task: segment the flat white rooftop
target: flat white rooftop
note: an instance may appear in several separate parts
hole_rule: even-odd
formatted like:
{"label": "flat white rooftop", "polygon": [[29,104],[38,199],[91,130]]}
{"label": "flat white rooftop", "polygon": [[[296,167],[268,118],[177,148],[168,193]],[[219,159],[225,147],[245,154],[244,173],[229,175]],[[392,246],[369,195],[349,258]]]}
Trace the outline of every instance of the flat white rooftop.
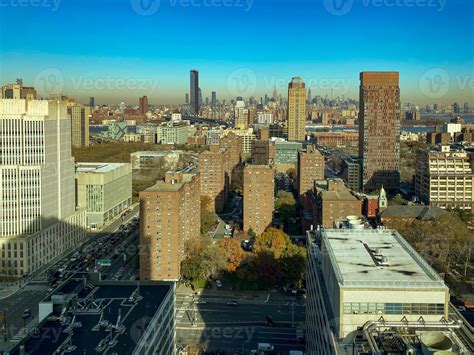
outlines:
{"label": "flat white rooftop", "polygon": [[76,173],[94,173],[101,174],[110,172],[120,168],[124,166],[129,165],[128,163],[77,163],[76,166]]}
{"label": "flat white rooftop", "polygon": [[447,288],[439,276],[396,230],[383,230],[365,229],[361,230],[349,229],[323,229],[322,234],[323,242],[326,247],[331,263],[341,286],[354,287],[438,287]]}

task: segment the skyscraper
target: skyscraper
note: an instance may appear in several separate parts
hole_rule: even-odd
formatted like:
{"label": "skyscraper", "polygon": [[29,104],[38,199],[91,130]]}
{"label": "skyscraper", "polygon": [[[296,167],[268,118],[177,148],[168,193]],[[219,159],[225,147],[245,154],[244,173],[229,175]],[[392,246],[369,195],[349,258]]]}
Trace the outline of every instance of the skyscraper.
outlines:
{"label": "skyscraper", "polygon": [[89,100],[89,105],[92,111],[94,109],[95,105],[95,99],[94,97],[90,97]]}
{"label": "skyscraper", "polygon": [[185,96],[185,104],[189,104],[189,93],[186,93]]}
{"label": "skyscraper", "polygon": [[300,77],[293,77],[288,86],[288,141],[304,141],[305,139],[306,106],[306,91],[305,84]]}
{"label": "skyscraper", "polygon": [[264,232],[272,224],[272,220],[274,204],[274,183],[273,168],[267,165],[246,165],[244,169],[243,186],[244,190],[243,205],[243,217],[244,231],[247,232],[250,228],[258,235]]}
{"label": "skyscraper", "polygon": [[139,98],[139,108],[140,114],[145,115],[148,111],[148,100],[147,96],[144,96]]}
{"label": "skyscraper", "polygon": [[212,91],[211,96],[211,104],[212,106],[216,106],[217,102],[217,95],[215,91]]}
{"label": "skyscraper", "polygon": [[74,168],[74,159],[71,155],[71,123],[68,117],[66,104],[60,101],[0,99],[0,246],[9,253],[2,254],[2,262],[0,266],[0,275],[18,277],[25,273],[34,271],[73,247],[85,238],[86,215],[84,210],[76,214]]}
{"label": "skyscraper", "polygon": [[89,146],[89,125],[90,107],[79,104],[68,105],[68,113],[71,118],[71,142],[73,147]]}
{"label": "skyscraper", "polygon": [[191,70],[190,73],[190,105],[195,114],[199,114],[199,74],[197,70]]}
{"label": "skyscraper", "polygon": [[180,276],[180,265],[185,255],[185,242],[193,238],[200,239],[200,181],[199,174],[178,172],[167,172],[164,181],[159,181],[155,185],[140,193],[140,279],[160,281],[179,280]]}
{"label": "skyscraper", "polygon": [[399,72],[361,72],[360,77],[360,98],[359,121],[359,156],[362,162],[362,186],[367,191],[379,190],[382,186],[389,190],[398,189],[400,180],[399,163],[400,153],[400,103]]}

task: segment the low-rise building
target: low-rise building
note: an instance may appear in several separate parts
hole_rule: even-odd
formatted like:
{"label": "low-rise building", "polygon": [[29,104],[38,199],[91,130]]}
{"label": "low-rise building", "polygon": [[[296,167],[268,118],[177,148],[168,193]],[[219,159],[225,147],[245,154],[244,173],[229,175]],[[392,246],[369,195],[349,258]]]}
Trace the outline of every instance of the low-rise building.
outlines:
{"label": "low-rise building", "polygon": [[135,152],[130,154],[131,159],[131,163],[132,169],[139,169],[156,167],[161,166],[168,170],[174,169],[178,166],[179,161],[183,154],[183,152],[179,150],[166,150],[164,151],[141,151]]}
{"label": "low-rise building", "polygon": [[169,121],[171,122],[164,123],[157,128],[157,143],[162,144],[168,144],[181,145],[186,144],[188,137],[192,136],[194,132],[194,127],[190,125],[190,121],[183,121],[177,122]]}
{"label": "low-rise building", "polygon": [[361,201],[347,188],[342,179],[327,179],[329,180],[317,182],[312,196],[313,202],[316,205],[317,215],[316,225],[320,225],[326,228],[333,228],[335,222],[348,216],[360,216],[362,213]]}
{"label": "low-rise building", "polygon": [[346,146],[357,146],[359,141],[359,134],[356,132],[343,131],[345,132],[315,132],[311,134],[315,137],[315,143],[321,146],[333,147]]}
{"label": "low-rise building", "polygon": [[342,157],[342,168],[341,177],[346,183],[349,188],[355,191],[360,191],[362,188],[362,183],[361,164],[360,159],[356,157],[348,156],[350,155],[346,155]]}
{"label": "low-rise building", "polygon": [[87,226],[101,226],[111,221],[122,213],[132,205],[132,172],[131,165],[127,163],[77,163],[75,177],[76,181],[76,192],[78,208],[86,208],[87,220]]}

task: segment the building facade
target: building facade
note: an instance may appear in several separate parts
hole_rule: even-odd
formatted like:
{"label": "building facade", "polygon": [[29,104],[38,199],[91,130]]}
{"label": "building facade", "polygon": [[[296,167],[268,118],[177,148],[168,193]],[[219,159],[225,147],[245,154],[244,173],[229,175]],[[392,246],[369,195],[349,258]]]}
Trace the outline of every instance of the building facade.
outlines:
{"label": "building facade", "polygon": [[191,108],[197,116],[199,114],[199,74],[197,70],[191,70],[190,73],[190,104]]}
{"label": "building facade", "polygon": [[144,96],[139,98],[139,111],[141,115],[146,115],[146,114],[148,111],[148,100],[147,96]]}
{"label": "building facade", "polygon": [[362,184],[364,189],[368,191],[379,189],[382,185],[389,190],[399,189],[400,177],[400,103],[399,72],[361,72],[360,77],[360,99],[359,122],[359,156],[362,161]]}
{"label": "building facade", "polygon": [[324,180],[325,174],[325,163],[324,156],[320,152],[314,145],[306,146],[306,151],[300,151],[298,155],[298,188],[300,196],[305,194],[313,189],[315,180]]}
{"label": "building facade", "polygon": [[200,238],[200,178],[198,173],[186,173],[169,171],[166,175],[164,181],[159,181],[155,185],[140,193],[140,249],[139,264],[141,280],[166,281],[178,281],[180,277],[180,265],[185,256],[185,242],[194,238]]}
{"label": "building facade", "polygon": [[425,150],[421,149],[417,151],[415,170],[415,194],[426,204],[446,209],[447,208],[467,210],[472,211],[474,200],[474,194],[473,190],[474,180],[474,174],[471,165],[471,158],[469,154],[462,150],[453,150],[448,146],[443,146]]}
{"label": "building facade", "polygon": [[126,211],[132,204],[132,173],[131,164],[121,163],[78,163],[76,166],[76,192],[78,208],[86,209],[87,217],[87,226],[101,226],[112,220]]}
{"label": "building facade", "polygon": [[68,106],[68,113],[71,118],[71,139],[73,147],[78,147],[89,146],[89,127],[90,107],[82,105],[76,104]]}
{"label": "building facade", "polygon": [[0,105],[0,232],[1,256],[0,275],[18,277],[27,272],[32,272],[81,242],[85,237],[85,212],[75,210],[74,168],[74,159],[71,154],[71,122],[68,117],[66,104],[61,101],[2,99]]}
{"label": "building facade", "polygon": [[304,81],[299,77],[293,77],[288,86],[288,121],[287,119],[288,127],[288,141],[305,141],[306,109],[306,96],[307,94]]}
{"label": "building facade", "polygon": [[273,170],[270,166],[258,165],[245,165],[243,173],[243,183],[244,187],[243,206],[243,223],[245,232],[252,230],[258,235],[264,232],[272,223],[274,204],[274,179]]}
{"label": "building facade", "polygon": [[181,145],[186,144],[188,137],[192,136],[194,132],[194,127],[190,125],[189,121],[183,121],[178,123],[170,122],[164,123],[157,128],[157,142],[160,144],[166,144]]}

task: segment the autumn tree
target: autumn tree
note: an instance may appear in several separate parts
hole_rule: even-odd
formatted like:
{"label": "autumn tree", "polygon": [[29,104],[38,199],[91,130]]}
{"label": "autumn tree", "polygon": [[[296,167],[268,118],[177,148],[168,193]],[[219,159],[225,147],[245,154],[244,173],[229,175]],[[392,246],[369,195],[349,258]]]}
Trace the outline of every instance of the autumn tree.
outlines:
{"label": "autumn tree", "polygon": [[218,242],[219,247],[221,248],[227,260],[227,264],[226,269],[229,272],[235,272],[242,262],[250,256],[250,253],[245,252],[242,248],[239,241],[233,238],[227,238]]}
{"label": "autumn tree", "polygon": [[266,253],[271,254],[277,259],[280,258],[284,251],[291,242],[288,235],[281,230],[276,228],[270,228],[263,233],[257,236],[255,241],[254,248],[257,255]]}

